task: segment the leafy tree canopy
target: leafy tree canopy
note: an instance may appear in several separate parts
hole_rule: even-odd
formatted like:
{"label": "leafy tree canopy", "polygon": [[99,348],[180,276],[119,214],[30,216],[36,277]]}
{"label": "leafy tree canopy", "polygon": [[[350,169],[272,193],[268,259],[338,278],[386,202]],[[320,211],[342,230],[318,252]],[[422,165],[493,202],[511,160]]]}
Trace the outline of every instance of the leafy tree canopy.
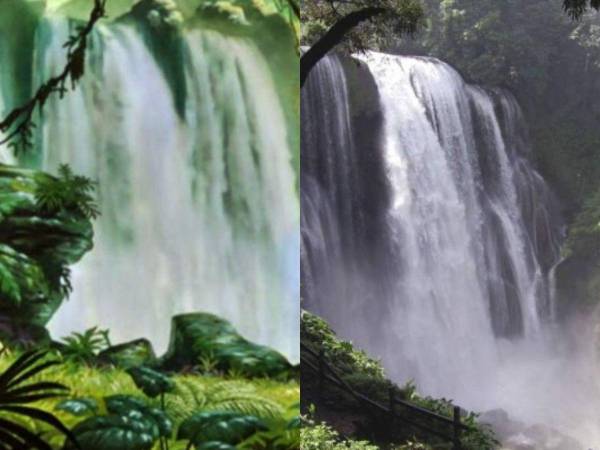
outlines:
{"label": "leafy tree canopy", "polygon": [[579,19],[590,9],[600,10],[600,0],[564,0],[563,5],[566,12],[574,19]]}
{"label": "leafy tree canopy", "polygon": [[313,67],[330,51],[339,45],[341,49],[351,53],[363,51],[370,49],[383,49],[400,36],[407,33],[413,33],[423,21],[423,10],[419,0],[304,0],[301,14],[301,43],[311,47],[301,58],[301,85],[304,83]]}
{"label": "leafy tree canopy", "polygon": [[396,36],[416,31],[423,19],[423,8],[418,0],[332,0],[305,0],[302,5],[301,18],[302,25],[301,36],[302,44],[310,46],[317,42],[329,29],[342,19],[350,14],[363,12],[367,18],[357,26],[347,33],[344,40],[341,44],[340,48],[353,53],[373,49],[385,49]]}

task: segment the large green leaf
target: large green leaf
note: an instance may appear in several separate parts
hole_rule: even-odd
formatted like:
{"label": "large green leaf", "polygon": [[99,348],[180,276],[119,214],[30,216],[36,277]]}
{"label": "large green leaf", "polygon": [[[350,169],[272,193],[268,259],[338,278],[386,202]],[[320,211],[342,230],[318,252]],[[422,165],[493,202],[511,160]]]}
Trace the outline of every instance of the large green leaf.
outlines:
{"label": "large green leaf", "polygon": [[199,412],[190,417],[181,424],[178,433],[178,439],[186,439],[190,441],[197,447],[214,441],[230,444],[236,444],[242,441],[249,436],[256,432],[267,428],[264,422],[260,419],[254,416],[244,415],[232,412]]}
{"label": "large green leaf", "polygon": [[198,445],[197,447],[196,445],[196,450],[236,450],[236,447],[226,443],[218,441],[209,441],[211,442],[206,442]]}
{"label": "large green leaf", "polygon": [[76,416],[84,416],[98,413],[98,402],[93,398],[72,398],[59,402],[55,409],[57,410],[64,411]]}
{"label": "large green leaf", "polygon": [[148,396],[152,398],[157,397],[157,396],[174,390],[175,384],[170,378],[162,373],[146,367],[135,367],[137,368],[132,368],[127,371],[132,378],[137,387],[143,391]]}
{"label": "large green leaf", "polygon": [[[97,416],[89,418],[80,423],[72,430],[82,448],[88,450],[150,450],[158,437],[155,423],[136,410],[132,410],[124,415]],[[65,450],[70,450],[75,448],[70,444],[66,444]]]}
{"label": "large green leaf", "polygon": [[164,411],[158,408],[148,406],[145,402],[138,398],[126,395],[115,395],[104,398],[107,412],[117,415],[127,415],[131,411],[138,411],[144,416],[145,420],[151,421],[155,426],[156,437],[170,437],[173,429],[173,423]]}

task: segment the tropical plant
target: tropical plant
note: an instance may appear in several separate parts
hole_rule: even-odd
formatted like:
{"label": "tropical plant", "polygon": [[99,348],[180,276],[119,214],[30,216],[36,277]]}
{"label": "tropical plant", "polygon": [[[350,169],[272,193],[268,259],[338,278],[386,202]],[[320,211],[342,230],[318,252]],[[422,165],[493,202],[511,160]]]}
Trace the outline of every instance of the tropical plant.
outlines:
{"label": "tropical plant", "polygon": [[284,412],[282,407],[277,403],[258,393],[252,384],[235,381],[222,381],[210,384],[198,382],[192,377],[186,377],[177,380],[175,390],[166,397],[166,412],[176,420],[184,420],[198,411],[212,412],[217,411],[229,411],[258,417],[266,420],[281,417]]}
{"label": "tropical plant", "polygon": [[161,403],[164,403],[164,394],[173,391],[175,388],[175,384],[171,378],[164,374],[150,368],[141,366],[128,369],[127,372],[132,378],[137,387],[146,395],[151,398],[161,396]]}
{"label": "tropical plant", "polygon": [[208,450],[214,448],[218,448],[225,449],[232,445],[238,444],[257,432],[268,429],[264,421],[254,416],[228,411],[215,412],[199,412],[194,414],[183,422],[179,427],[177,439],[184,439],[189,441],[188,448],[194,447],[198,450]]}
{"label": "tropical plant", "polygon": [[63,411],[76,416],[85,416],[95,414],[97,414],[99,410],[99,406],[97,400],[93,398],[89,397],[87,398],[70,398],[62,401],[56,405],[55,409],[59,411]]}
{"label": "tropical plant", "polygon": [[55,360],[44,360],[48,353],[47,351],[29,351],[24,353],[9,366],[0,376],[0,447],[9,450],[26,449],[51,450],[51,446],[38,435],[32,432],[12,417],[19,416],[30,420],[43,422],[65,435],[73,448],[80,448],[72,432],[68,430],[56,416],[46,411],[26,405],[42,400],[64,396],[69,390],[66,386],[53,382],[36,381],[34,377],[50,367],[60,363]]}
{"label": "tropical plant", "polygon": [[[127,372],[132,378],[137,387],[146,395],[152,399],[160,395],[161,412],[166,418],[165,394],[175,389],[175,383],[167,375],[146,367],[141,366],[128,369]],[[170,437],[171,429],[169,429],[167,434],[166,427],[162,427],[160,437],[159,435],[161,448],[169,449],[167,437]]]}
{"label": "tropical plant", "polygon": [[87,177],[79,175],[75,175],[70,167],[66,164],[62,164],[59,168],[57,177],[41,173],[36,177],[37,185],[35,191],[35,195],[37,204],[40,209],[48,213],[56,213],[62,211],[69,211],[76,212],[88,219],[94,219],[98,217],[100,213],[98,206],[94,198],[93,193],[96,187],[96,183]]}
{"label": "tropical plant", "polygon": [[277,418],[264,421],[268,429],[256,432],[238,445],[238,449],[257,450],[294,450],[300,448],[300,432],[301,424],[300,417],[298,416],[290,420],[286,420],[282,418]]}
{"label": "tropical plant", "polygon": [[378,450],[377,446],[373,445],[366,441],[343,440],[335,430],[329,426],[323,423],[319,424],[311,424],[301,427],[300,436],[300,450]]}
{"label": "tropical plant", "polygon": [[[397,386],[386,378],[380,363],[370,358],[363,352],[357,349],[349,342],[340,340],[324,320],[310,313],[303,311],[301,315],[301,342],[315,352],[323,354],[327,361],[352,389],[382,404],[389,400],[390,391],[399,399],[403,399],[428,410],[452,419],[454,405],[452,401],[442,398],[423,397],[418,393],[414,383],[410,382],[403,386]],[[470,429],[464,433],[462,442],[465,449],[495,449],[498,444],[492,431],[484,425],[478,423],[478,415],[472,412],[468,412],[461,418],[463,423]],[[366,417],[371,416],[371,412],[365,409],[349,394],[334,390],[327,393],[338,402],[342,401],[347,408],[357,412],[362,412]],[[419,436],[424,443],[433,445],[436,436]],[[325,429],[318,428],[313,432],[317,434],[326,433]],[[308,384],[315,381],[307,377],[303,382]],[[401,436],[404,440],[412,437],[412,433]],[[315,449],[320,447],[310,447],[306,449]]]}
{"label": "tropical plant", "polygon": [[322,350],[328,360],[335,364],[336,368],[345,373],[349,373],[354,375],[363,374],[373,380],[385,380],[385,373],[382,365],[379,361],[369,357],[365,352],[354,347],[351,342],[341,340],[335,334],[328,324],[324,320],[317,316],[306,311],[302,311],[301,316],[301,342],[317,352]]}
{"label": "tropical plant", "polygon": [[97,327],[93,327],[81,333],[75,331],[69,336],[63,338],[60,349],[60,352],[65,359],[80,363],[91,364],[93,363],[98,353],[106,348],[110,347],[110,340],[108,335],[109,331],[100,329]]}
{"label": "tropical plant", "polygon": [[[150,406],[137,397],[126,395],[114,395],[103,398],[107,415],[95,415],[77,424],[73,429],[73,433],[82,447],[87,449],[102,450],[148,450],[152,448],[158,439],[161,443],[161,449],[171,435],[173,428],[173,424],[163,410]],[[83,399],[75,399],[79,405],[74,404],[69,408],[73,411],[78,411]],[[68,445],[65,449],[71,449]]]}

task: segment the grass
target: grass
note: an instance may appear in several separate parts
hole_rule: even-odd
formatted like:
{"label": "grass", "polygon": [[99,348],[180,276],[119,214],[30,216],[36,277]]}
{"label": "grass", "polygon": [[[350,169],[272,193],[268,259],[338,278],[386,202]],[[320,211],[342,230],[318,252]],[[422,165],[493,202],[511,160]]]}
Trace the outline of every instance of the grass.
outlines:
{"label": "grass", "polygon": [[[266,410],[290,419],[298,413],[297,408],[289,408],[299,403],[300,387],[296,381],[282,382],[269,379],[258,379],[248,380],[234,375],[228,376],[205,376],[189,375],[175,375],[173,379],[178,386],[183,385],[193,386],[196,392],[207,393],[207,400],[198,402],[198,408],[218,409],[237,408],[256,408],[260,411],[265,405],[271,408]],[[102,405],[102,397],[119,394],[132,395],[145,398],[142,392],[136,387],[131,378],[124,370],[108,367],[97,368],[74,362],[66,361],[63,364],[53,367],[36,376],[32,381],[52,381],[61,383],[71,389],[68,398],[85,397],[94,398]],[[22,424],[35,433],[40,433],[57,449],[62,447],[64,437],[46,425],[16,416],[10,417]],[[42,401],[33,404],[41,409],[54,413],[70,429],[85,418],[54,409],[62,399],[52,400]],[[16,353],[5,352],[0,358],[0,373],[10,365],[17,357]],[[171,441],[171,449],[186,448],[179,442]],[[182,419],[181,415],[174,414],[175,429]],[[176,397],[171,398],[176,409]],[[169,403],[169,395],[167,395],[167,412]],[[156,401],[146,399],[150,404]],[[161,448],[156,444],[155,449]],[[105,413],[101,409],[100,414]]]}

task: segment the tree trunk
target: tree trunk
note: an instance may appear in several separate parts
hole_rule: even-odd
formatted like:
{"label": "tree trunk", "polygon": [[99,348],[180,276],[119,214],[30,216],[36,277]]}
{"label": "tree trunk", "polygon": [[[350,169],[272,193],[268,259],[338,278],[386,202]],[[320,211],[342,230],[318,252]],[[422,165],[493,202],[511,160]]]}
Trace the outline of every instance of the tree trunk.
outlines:
{"label": "tree trunk", "polygon": [[368,7],[350,13],[335,23],[307,52],[302,55],[300,62],[300,75],[301,87],[303,86],[310,72],[314,67],[325,55],[342,41],[347,33],[362,22],[370,19],[375,16],[388,12],[387,8],[375,7]]}

